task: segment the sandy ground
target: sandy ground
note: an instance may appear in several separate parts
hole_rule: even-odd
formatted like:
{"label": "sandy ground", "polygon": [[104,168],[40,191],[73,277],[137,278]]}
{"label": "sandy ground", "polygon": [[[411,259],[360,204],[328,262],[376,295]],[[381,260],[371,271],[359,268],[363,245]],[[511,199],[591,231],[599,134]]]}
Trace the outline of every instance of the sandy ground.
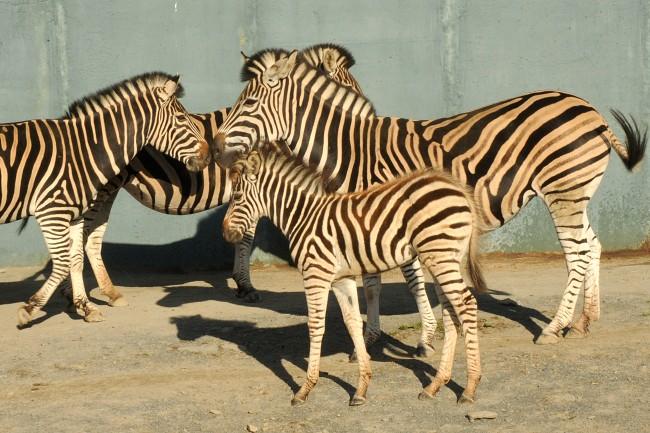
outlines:
{"label": "sandy ground", "polygon": [[[605,257],[601,270],[602,317],[585,340],[565,340],[555,346],[535,346],[532,341],[558,305],[565,281],[564,263],[557,256],[489,257],[483,262],[492,292],[479,297],[482,324],[480,338],[484,374],[475,405],[457,405],[456,398],[464,387],[466,370],[463,349],[459,342],[452,382],[432,401],[418,401],[417,394],[435,373],[439,351],[430,360],[413,359],[409,354],[417,340],[419,322],[414,302],[395,271],[386,275],[381,305],[383,340],[371,351],[374,374],[366,406],[350,408],[347,403],[356,382],[357,366],[346,361],[352,346],[334,299],[330,299],[320,381],[305,407],[290,407],[290,396],[304,377],[308,344],[304,297],[299,273],[287,267],[256,267],[253,280],[264,298],[260,304],[244,304],[234,297],[226,273],[113,275],[131,305],[112,309],[92,290],[107,321],[90,324],[65,311],[65,300],[56,295],[41,318],[28,329],[16,330],[16,309],[41,283],[35,269],[0,269],[0,432],[245,432],[248,425],[259,432],[625,432],[650,431],[649,355],[650,319],[650,254]],[[469,422],[465,415],[472,410],[496,411],[497,419]],[[520,306],[501,305],[497,299],[514,298]]]}

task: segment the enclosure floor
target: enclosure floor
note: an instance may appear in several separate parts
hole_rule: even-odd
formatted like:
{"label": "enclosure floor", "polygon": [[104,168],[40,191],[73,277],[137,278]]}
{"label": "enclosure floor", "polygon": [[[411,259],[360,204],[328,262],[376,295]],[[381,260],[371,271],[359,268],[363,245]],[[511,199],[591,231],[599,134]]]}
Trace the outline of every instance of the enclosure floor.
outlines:
{"label": "enclosure floor", "polygon": [[[567,278],[563,261],[555,256],[490,257],[483,263],[491,292],[479,297],[483,375],[476,403],[470,406],[455,403],[466,377],[463,345],[459,341],[452,381],[434,400],[418,401],[417,394],[436,372],[442,340],[436,340],[437,353],[428,361],[409,356],[418,337],[418,320],[414,303],[397,272],[386,273],[381,302],[383,339],[371,352],[373,375],[366,406],[348,408],[348,399],[356,383],[357,366],[346,361],[352,345],[343,326],[335,300],[330,297],[320,381],[304,407],[290,407],[291,391],[303,381],[308,351],[305,302],[299,273],[288,267],[255,267],[252,277],[264,300],[257,304],[247,304],[234,297],[227,274],[114,274],[114,280],[131,305],[111,309],[95,289],[90,291],[106,318],[102,323],[88,323],[65,311],[65,302],[58,294],[32,327],[16,330],[16,309],[43,281],[37,269],[0,269],[0,431],[5,432],[244,432],[249,424],[263,432],[625,432],[650,431],[650,343],[650,254],[605,257],[601,270],[602,315],[587,339],[562,341],[555,346],[534,346],[533,339],[556,310]],[[471,410],[496,411],[497,419],[469,422],[464,416]],[[497,302],[512,297],[518,307]],[[87,278],[87,287],[94,287],[94,280]]]}

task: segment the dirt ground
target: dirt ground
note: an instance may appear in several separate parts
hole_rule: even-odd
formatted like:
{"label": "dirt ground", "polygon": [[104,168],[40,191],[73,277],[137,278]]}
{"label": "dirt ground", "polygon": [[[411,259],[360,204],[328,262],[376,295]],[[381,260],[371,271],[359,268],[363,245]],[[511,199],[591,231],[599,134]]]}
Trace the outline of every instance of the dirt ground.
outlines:
{"label": "dirt ground", "polygon": [[[321,379],[304,407],[290,407],[290,396],[304,377],[308,347],[305,302],[299,273],[289,267],[256,267],[252,276],[264,299],[258,304],[246,304],[235,298],[226,273],[113,275],[131,305],[111,309],[93,289],[91,293],[106,316],[105,322],[90,324],[65,311],[65,301],[57,294],[31,328],[16,330],[16,309],[43,281],[35,269],[0,269],[0,432],[245,432],[247,428],[261,432],[650,432],[650,357],[650,296],[649,292],[650,254],[605,256],[601,272],[602,316],[585,340],[565,340],[554,346],[534,346],[533,339],[556,310],[565,282],[565,266],[558,256],[515,256],[489,257],[483,262],[492,292],[479,296],[481,327],[480,341],[484,376],[478,390],[478,401],[470,406],[455,403],[465,381],[465,361],[461,342],[457,349],[452,382],[432,401],[418,401],[417,394],[435,373],[440,352],[427,361],[409,356],[417,339],[419,322],[414,303],[397,272],[387,274],[381,303],[383,340],[371,350],[373,374],[367,405],[349,408],[348,400],[356,383],[357,366],[346,361],[352,345],[343,325],[336,302],[331,296],[323,353]],[[465,414],[475,410],[495,411],[498,418],[470,423]],[[518,307],[498,302],[506,297],[518,301]],[[87,278],[88,287],[94,287],[94,280]]]}

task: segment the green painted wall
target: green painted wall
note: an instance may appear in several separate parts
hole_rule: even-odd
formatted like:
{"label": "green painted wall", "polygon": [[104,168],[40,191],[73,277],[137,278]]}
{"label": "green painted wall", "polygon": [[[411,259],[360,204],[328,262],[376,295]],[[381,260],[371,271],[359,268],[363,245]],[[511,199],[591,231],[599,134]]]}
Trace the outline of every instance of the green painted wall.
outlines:
{"label": "green painted wall", "polygon": [[[207,112],[233,103],[243,86],[238,80],[241,49],[248,53],[267,47],[299,48],[328,40],[348,46],[358,61],[353,71],[380,114],[419,118],[433,118],[463,111],[536,89],[562,89],[587,99],[611,119],[607,111],[612,106],[647,122],[650,118],[650,3],[641,0],[519,1],[494,0],[384,1],[302,1],[114,0],[109,2],[72,0],[30,1],[0,0],[0,121],[59,116],[74,99],[129,76],[152,69],[181,74],[186,90],[185,105],[192,112]],[[231,249],[221,241],[218,211],[183,217],[164,216],[141,206],[127,194],[121,193],[114,209],[107,237],[106,259],[115,266],[144,266],[181,269],[229,266]],[[650,171],[645,164],[640,172],[629,176],[615,155],[589,212],[605,249],[637,248],[650,234]],[[515,251],[543,251],[559,249],[550,219],[542,204],[535,201],[517,218],[485,239],[486,250]],[[18,223],[0,226],[0,266],[43,263],[48,257],[38,227],[33,221],[22,236],[17,236]],[[257,257],[268,259],[265,250],[278,255],[278,233],[267,230],[260,234]]]}

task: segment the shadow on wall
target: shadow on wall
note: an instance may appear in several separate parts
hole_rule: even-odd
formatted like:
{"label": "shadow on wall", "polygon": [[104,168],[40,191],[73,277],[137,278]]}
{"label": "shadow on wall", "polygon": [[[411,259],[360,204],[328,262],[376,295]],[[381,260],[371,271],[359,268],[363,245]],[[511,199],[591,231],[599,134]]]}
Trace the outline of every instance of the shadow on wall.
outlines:
{"label": "shadow on wall", "polygon": [[[228,270],[232,269],[234,257],[234,247],[223,239],[222,232],[222,224],[227,207],[221,206],[199,221],[195,235],[191,238],[160,245],[148,245],[104,242],[103,251],[103,256],[109,270],[114,269],[133,271],[150,271],[183,272],[202,270]],[[278,229],[273,226],[268,220],[264,219],[258,225],[255,240],[255,247],[280,259],[289,262],[290,258],[287,240]],[[178,216],[180,224],[183,216]]]}

